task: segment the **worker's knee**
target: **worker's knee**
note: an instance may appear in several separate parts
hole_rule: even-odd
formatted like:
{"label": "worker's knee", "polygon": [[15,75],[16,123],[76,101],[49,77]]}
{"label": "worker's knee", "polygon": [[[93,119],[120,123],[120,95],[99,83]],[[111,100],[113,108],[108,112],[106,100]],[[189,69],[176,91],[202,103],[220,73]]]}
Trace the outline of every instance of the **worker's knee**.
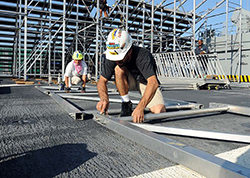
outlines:
{"label": "worker's knee", "polygon": [[150,108],[150,111],[153,113],[161,113],[166,112],[166,110],[165,105],[161,104],[154,106]]}

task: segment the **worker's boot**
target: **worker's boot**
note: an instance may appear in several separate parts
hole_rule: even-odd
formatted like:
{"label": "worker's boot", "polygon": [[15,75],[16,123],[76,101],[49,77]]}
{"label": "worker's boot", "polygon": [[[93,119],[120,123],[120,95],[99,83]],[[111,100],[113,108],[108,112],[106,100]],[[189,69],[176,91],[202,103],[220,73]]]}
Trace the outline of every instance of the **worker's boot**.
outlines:
{"label": "worker's boot", "polygon": [[65,82],[63,82],[65,81],[61,82],[59,88],[60,86],[59,90],[64,90],[65,88]]}
{"label": "worker's boot", "polygon": [[128,102],[122,102],[122,107],[121,110],[122,108],[120,115],[119,113],[119,117],[127,116],[131,116],[132,112],[132,102],[130,101]]}

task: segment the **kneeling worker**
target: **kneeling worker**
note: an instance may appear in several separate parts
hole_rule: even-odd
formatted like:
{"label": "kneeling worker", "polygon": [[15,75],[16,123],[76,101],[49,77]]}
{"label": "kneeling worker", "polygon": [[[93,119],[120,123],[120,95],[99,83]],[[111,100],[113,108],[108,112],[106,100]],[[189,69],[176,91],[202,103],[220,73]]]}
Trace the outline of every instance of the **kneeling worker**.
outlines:
{"label": "kneeling worker", "polygon": [[[166,111],[165,105],[162,94],[159,88],[159,82],[156,75],[156,66],[155,61],[151,53],[147,50],[143,48],[136,46],[132,45],[132,39],[130,35],[126,31],[119,29],[115,29],[109,33],[108,38],[106,44],[107,49],[106,52],[106,57],[107,59],[104,64],[102,72],[97,87],[100,99],[96,106],[97,110],[99,110],[101,114],[107,112],[109,105],[109,100],[107,90],[107,83],[114,73],[115,77],[116,86],[118,90],[122,100],[122,110],[119,116],[133,116],[133,122],[140,123],[144,121],[144,110],[146,107],[149,108],[152,113],[160,113]],[[136,90],[140,92],[142,96],[141,100],[134,110],[132,110],[132,103],[129,98],[128,91]]]}
{"label": "kneeling worker", "polygon": [[83,55],[80,52],[76,51],[73,54],[72,59],[74,59],[70,62],[68,64],[66,68],[65,74],[64,76],[65,88],[64,88],[67,93],[69,93],[71,89],[69,88],[73,85],[76,85],[82,82],[81,85],[80,89],[83,94],[85,92],[85,88],[87,77],[87,67],[86,63],[81,59],[83,59]]}

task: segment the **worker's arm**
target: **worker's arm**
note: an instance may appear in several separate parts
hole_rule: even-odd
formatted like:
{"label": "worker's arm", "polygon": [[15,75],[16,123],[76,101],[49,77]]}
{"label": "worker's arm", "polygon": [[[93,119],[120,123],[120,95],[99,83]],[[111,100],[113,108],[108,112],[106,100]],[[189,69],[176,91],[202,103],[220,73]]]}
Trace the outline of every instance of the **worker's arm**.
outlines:
{"label": "worker's arm", "polygon": [[71,89],[70,90],[69,83],[69,77],[65,76],[65,83],[66,87],[64,89],[66,93],[69,93]]}
{"label": "worker's arm", "polygon": [[65,84],[68,89],[69,87],[69,77],[65,76]]}
{"label": "worker's arm", "polygon": [[86,75],[82,75],[82,79],[83,83],[82,81],[82,87],[84,87],[85,89],[87,77]]}
{"label": "worker's arm", "polygon": [[107,84],[108,80],[102,76],[100,76],[100,78],[97,84],[98,93],[99,93],[100,100],[97,104],[96,107],[99,112],[100,110],[100,114],[107,114],[107,112],[109,105],[109,100],[108,95]]}
{"label": "worker's arm", "polygon": [[145,121],[144,120],[144,110],[145,108],[152,99],[154,96],[157,89],[159,85],[157,79],[155,75],[153,75],[147,79],[147,85],[144,93],[139,103],[135,109],[134,110],[132,114],[133,118],[133,122],[137,122],[137,123]]}

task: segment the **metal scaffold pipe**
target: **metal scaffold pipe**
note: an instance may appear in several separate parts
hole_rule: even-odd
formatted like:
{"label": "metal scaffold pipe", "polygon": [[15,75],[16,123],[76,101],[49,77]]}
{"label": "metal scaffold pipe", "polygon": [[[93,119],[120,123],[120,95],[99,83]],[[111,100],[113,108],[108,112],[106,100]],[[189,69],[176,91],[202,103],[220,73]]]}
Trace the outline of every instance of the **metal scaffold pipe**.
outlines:
{"label": "metal scaffold pipe", "polygon": [[62,76],[64,76],[65,62],[65,38],[66,24],[65,19],[66,21],[66,0],[64,0],[63,3],[63,25],[62,40]]}
{"label": "metal scaffold pipe", "polygon": [[27,69],[26,71],[27,67],[27,14],[28,16],[27,11],[27,0],[25,0],[25,13],[24,22],[25,20],[24,27],[25,28],[24,31],[25,29],[24,34],[24,79],[26,82],[27,78]]}
{"label": "metal scaffold pipe", "polygon": [[[155,114],[146,114],[145,117],[145,121],[161,119],[165,119],[174,117],[178,117],[185,116],[183,117],[189,116],[201,114],[205,114],[219,112],[225,112],[229,110],[229,108],[227,107],[222,107],[218,108],[210,108],[194,110],[182,111],[174,112],[170,112]],[[133,120],[133,117],[129,116],[130,117],[121,117],[119,118],[120,120],[131,121]]]}
{"label": "metal scaffold pipe", "polygon": [[97,10],[96,23],[97,21],[96,26],[96,46],[95,51],[96,49],[95,54],[95,81],[99,80],[98,79],[98,68],[99,56],[98,52],[99,46],[99,22],[100,12],[100,8],[99,4],[100,0],[97,0]]}

